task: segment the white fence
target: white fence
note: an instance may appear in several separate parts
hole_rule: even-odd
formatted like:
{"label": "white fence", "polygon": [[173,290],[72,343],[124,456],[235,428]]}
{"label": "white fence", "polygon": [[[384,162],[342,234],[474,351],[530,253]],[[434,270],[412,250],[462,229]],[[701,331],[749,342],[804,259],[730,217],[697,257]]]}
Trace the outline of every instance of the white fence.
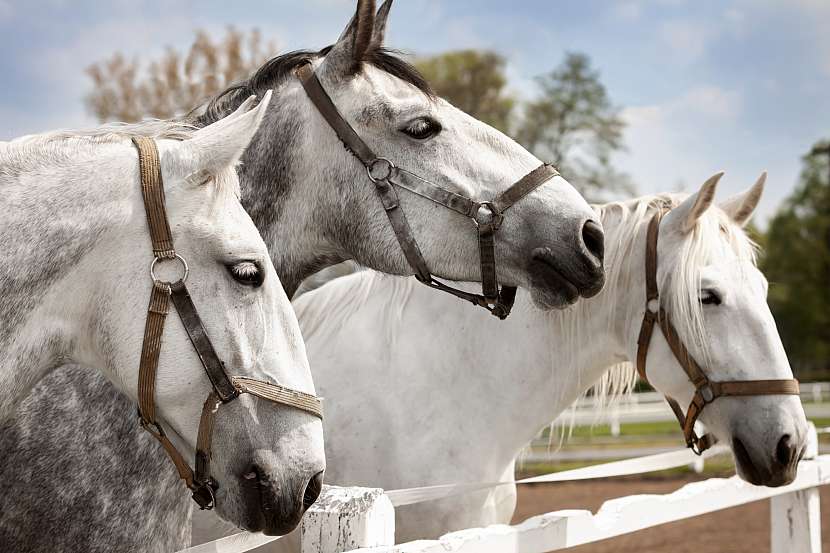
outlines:
{"label": "white fence", "polygon": [[[737,477],[709,480],[688,484],[669,494],[628,496],[607,501],[595,514],[585,510],[561,510],[533,517],[517,525],[497,525],[454,532],[433,540],[424,540],[394,545],[394,503],[416,490],[405,490],[386,493],[379,489],[327,487],[319,501],[308,512],[301,526],[302,553],[339,553],[356,549],[363,553],[537,553],[567,548],[614,537],[663,524],[766,499],[771,500],[771,553],[817,553],[821,551],[820,507],[818,487],[830,483],[830,455],[817,456],[817,435],[812,427],[806,458],[800,464],[796,480],[788,486],[777,488],[756,487],[743,482]],[[637,473],[689,464],[687,451],[633,459],[528,479],[524,482],[557,481]],[[191,553],[241,553],[272,539],[250,534],[237,535],[186,550]],[[426,497],[447,488],[446,493],[463,492],[464,488],[438,486],[420,491]]]}

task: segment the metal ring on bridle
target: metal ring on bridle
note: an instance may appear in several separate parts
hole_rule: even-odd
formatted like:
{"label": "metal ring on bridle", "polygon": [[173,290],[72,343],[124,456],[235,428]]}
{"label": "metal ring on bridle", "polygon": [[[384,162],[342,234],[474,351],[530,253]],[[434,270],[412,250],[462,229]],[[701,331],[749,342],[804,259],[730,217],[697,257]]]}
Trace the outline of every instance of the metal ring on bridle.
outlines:
{"label": "metal ring on bridle", "polygon": [[[187,263],[183,257],[176,253],[174,258],[165,258],[155,257],[152,262],[150,268],[150,275],[153,281],[162,284],[170,285],[178,281],[185,282],[189,274],[189,268]],[[182,267],[183,273],[180,279],[171,281],[166,281],[159,279],[155,273],[155,266],[161,261],[174,260],[172,259],[178,260]]]}
{"label": "metal ring on bridle", "polygon": [[[472,219],[477,227],[488,224],[492,225],[494,229],[498,229],[503,220],[503,216],[492,202],[487,201],[477,203],[474,215]],[[483,217],[481,215],[483,207],[488,213]]]}
{"label": "metal ring on bridle", "polygon": [[[389,160],[382,157],[378,157],[367,164],[366,167],[367,174],[370,180],[374,183],[385,181],[391,177],[396,166]],[[383,166],[385,163],[386,170],[384,175],[380,176],[376,175],[376,169],[379,165]]]}

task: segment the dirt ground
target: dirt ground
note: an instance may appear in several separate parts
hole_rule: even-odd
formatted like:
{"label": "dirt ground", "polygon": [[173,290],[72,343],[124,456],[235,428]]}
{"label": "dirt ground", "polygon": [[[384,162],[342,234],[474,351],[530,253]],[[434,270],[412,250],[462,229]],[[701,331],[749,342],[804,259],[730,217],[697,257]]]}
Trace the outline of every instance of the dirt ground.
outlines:
{"label": "dirt ground", "polygon": [[[769,553],[769,501],[762,501],[694,518],[640,531],[635,533],[570,549],[576,553]],[[517,523],[531,516],[565,508],[584,508],[595,512],[605,500],[628,495],[648,493],[668,493],[695,479],[690,476],[668,479],[627,478],[611,481],[591,481],[557,484],[524,485],[519,487],[517,510],[513,522]],[[823,549],[830,552],[830,486],[821,487],[822,535]]]}

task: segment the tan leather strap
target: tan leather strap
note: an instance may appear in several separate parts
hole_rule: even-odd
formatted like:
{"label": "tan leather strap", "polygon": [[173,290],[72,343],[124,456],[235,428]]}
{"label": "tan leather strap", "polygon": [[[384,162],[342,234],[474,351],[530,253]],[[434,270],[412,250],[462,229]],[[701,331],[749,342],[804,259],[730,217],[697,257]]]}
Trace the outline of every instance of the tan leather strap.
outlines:
{"label": "tan leather strap", "polygon": [[[491,202],[478,202],[434,184],[413,173],[397,167],[388,159],[377,156],[343,117],[313,71],[310,62],[296,68],[296,74],[309,98],[344,145],[366,168],[369,179],[373,182],[406,260],[420,282],[438,290],[443,291],[482,307],[501,319],[509,316],[516,294],[516,287],[503,287],[500,291],[496,275],[495,234],[501,224],[504,211],[540,185],[559,174],[553,167],[543,164],[520,179]],[[437,280],[430,271],[399,202],[395,187],[400,187],[472,219],[477,226],[481,270],[482,294],[474,294],[457,289]]]}
{"label": "tan leather strap", "polygon": [[241,393],[247,393],[259,398],[286,405],[305,411],[322,419],[323,417],[322,405],[319,398],[311,394],[262,381],[246,377],[236,376],[232,378],[234,384]]}
{"label": "tan leather strap", "polygon": [[169,259],[175,257],[175,252],[165,207],[161,170],[157,146],[153,139],[145,137],[133,137],[132,141],[140,153],[139,158],[139,165],[142,190],[146,212],[152,243],[153,252],[156,257]]}
{"label": "tan leather strap", "polygon": [[[192,492],[193,498],[202,509],[212,509],[215,505],[215,489],[217,485],[210,475],[211,444],[216,412],[220,405],[232,401],[242,393],[249,393],[263,399],[302,410],[322,418],[322,404],[316,396],[274,384],[244,377],[229,377],[210,340],[184,282],[188,275],[187,265],[174,249],[164,202],[164,194],[157,149],[154,141],[144,138],[134,138],[133,142],[138,151],[143,195],[155,258],[150,270],[153,286],[146,322],[140,361],[137,393],[141,425],[158,440],[174,464],[180,476]],[[198,430],[195,466],[193,471],[170,440],[156,417],[155,400],[155,386],[163,333],[171,298],[183,325],[213,387],[203,407]],[[184,275],[176,282],[163,282],[156,279],[153,268],[158,260],[178,258],[184,267]]]}
{"label": "tan leather strap", "polygon": [[668,314],[659,304],[659,290],[657,280],[657,249],[659,234],[659,224],[664,214],[664,210],[659,210],[651,219],[647,230],[645,263],[646,279],[646,307],[638,338],[637,369],[641,378],[647,382],[646,367],[647,355],[655,323],[658,324],[673,354],[695,388],[692,400],[685,413],[675,399],[669,396],[665,396],[683,431],[686,443],[695,453],[700,454],[716,443],[716,438],[710,434],[698,436],[693,428],[705,405],[722,396],[786,395],[799,395],[798,381],[794,379],[781,379],[713,382],[709,380],[704,371],[691,355],[679,336]]}

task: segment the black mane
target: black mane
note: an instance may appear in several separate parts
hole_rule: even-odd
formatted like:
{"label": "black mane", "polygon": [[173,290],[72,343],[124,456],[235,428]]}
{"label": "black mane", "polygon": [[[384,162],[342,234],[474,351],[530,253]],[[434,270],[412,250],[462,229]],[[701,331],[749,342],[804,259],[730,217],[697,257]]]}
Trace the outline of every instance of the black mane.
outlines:
{"label": "black mane", "polygon": [[[203,115],[194,118],[197,126],[206,126],[224,117],[234,110],[247,98],[252,95],[260,97],[269,89],[273,89],[290,77],[298,66],[324,56],[332,49],[331,45],[317,52],[306,50],[294,51],[274,57],[266,62],[246,80],[232,85],[214,97],[208,104]],[[380,47],[366,52],[364,62],[369,64],[416,87],[419,91],[431,98],[436,96],[428,82],[414,66],[401,58],[398,52]]]}

